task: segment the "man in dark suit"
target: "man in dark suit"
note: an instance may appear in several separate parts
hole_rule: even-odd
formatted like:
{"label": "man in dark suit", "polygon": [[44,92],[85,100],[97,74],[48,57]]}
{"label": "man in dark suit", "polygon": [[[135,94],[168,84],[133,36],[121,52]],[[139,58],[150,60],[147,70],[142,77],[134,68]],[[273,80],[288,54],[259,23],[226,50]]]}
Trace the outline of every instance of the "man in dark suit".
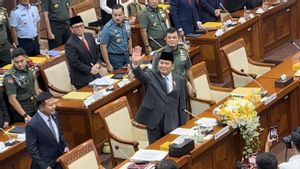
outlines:
{"label": "man in dark suit", "polygon": [[222,0],[199,0],[199,13],[200,19],[203,23],[208,22],[213,22],[217,21],[220,17],[221,13],[221,8],[220,3],[222,3]]}
{"label": "man in dark suit", "polygon": [[185,111],[185,103],[186,89],[185,82],[184,78],[172,72],[174,68],[173,58],[174,58],[172,53],[162,52],[158,63],[158,69],[148,69],[144,71],[140,68],[139,64],[144,56],[140,55],[141,51],[141,47],[135,47],[134,52],[132,56],[132,66],[133,72],[136,78],[145,85],[146,91],[143,102],[140,107],[136,118],[139,123],[146,125],[147,128],[148,138],[150,144],[162,137],[174,129],[184,124],[185,124],[187,117]]}
{"label": "man in dark suit", "polygon": [[199,24],[196,23],[199,21],[200,21],[198,12],[196,6],[195,1],[193,0],[173,0],[170,2],[171,8],[171,13],[173,21],[175,26],[181,34],[188,34],[192,33],[196,30],[199,29]]}
{"label": "man in dark suit", "polygon": [[75,16],[70,19],[70,28],[72,32],[71,36],[68,40],[65,45],[65,52],[70,68],[71,83],[75,86],[76,89],[79,89],[87,85],[96,78],[100,77],[99,72],[101,65],[101,59],[99,46],[95,42],[93,35],[90,33],[84,33],[84,25],[81,16]]}
{"label": "man in dark suit", "polygon": [[25,128],[26,132],[26,137],[27,147],[28,151],[32,158],[32,162],[31,169],[61,169],[60,164],[56,162],[57,158],[65,152],[68,152],[69,150],[67,143],[60,129],[58,120],[56,116],[55,110],[56,106],[56,101],[53,97],[49,92],[41,92],[37,98],[37,104],[39,108],[37,112],[30,121]]}

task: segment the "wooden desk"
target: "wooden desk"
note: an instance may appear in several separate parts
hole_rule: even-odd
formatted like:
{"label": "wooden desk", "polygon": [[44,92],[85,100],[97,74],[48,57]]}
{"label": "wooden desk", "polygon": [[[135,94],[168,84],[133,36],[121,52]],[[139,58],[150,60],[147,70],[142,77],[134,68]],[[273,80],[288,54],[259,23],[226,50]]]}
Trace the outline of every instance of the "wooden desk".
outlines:
{"label": "wooden desk", "polygon": [[[1,169],[29,169],[31,164],[31,158],[27,152],[26,146],[26,142],[25,141],[23,142],[19,142],[14,145],[10,148],[2,153],[0,153],[0,163]],[[6,142],[5,141],[9,140],[8,136],[6,135],[1,131],[0,132],[0,141]],[[22,123],[16,123],[12,125],[19,126],[23,126],[26,124]],[[12,138],[17,137],[11,135]]]}
{"label": "wooden desk", "polygon": [[200,53],[203,59],[206,63],[206,66],[208,70],[211,81],[221,83],[226,82],[230,82],[230,78],[229,69],[228,65],[220,49],[222,47],[240,38],[244,38],[246,45],[247,52],[248,56],[255,60],[259,60],[262,58],[260,49],[261,43],[260,39],[256,37],[260,36],[259,21],[259,17],[257,16],[244,23],[236,26],[229,30],[219,37],[215,37],[215,31],[208,32],[208,33],[203,35],[196,38],[186,38],[191,41],[192,46],[199,46],[201,51]]}
{"label": "wooden desk", "polygon": [[[62,99],[57,105],[56,109],[58,113],[60,118],[61,126],[63,132],[71,148],[76,146],[91,138],[94,140],[97,150],[101,151],[102,146],[107,138],[105,129],[103,124],[99,115],[94,113],[97,109],[110,102],[121,97],[122,96],[126,96],[128,100],[130,106],[134,117],[143,99],[144,93],[144,87],[138,80],[134,80],[125,86],[121,88],[117,88],[114,92],[106,96],[94,103],[88,107],[85,107],[82,101],[66,100]],[[190,54],[191,60],[198,59],[199,57],[199,51],[200,51],[198,47],[192,47],[189,52]],[[92,88],[87,86],[81,89],[80,91],[92,91]]]}
{"label": "wooden desk", "polygon": [[[299,86],[299,82],[295,81],[289,85],[283,88],[275,88],[274,83],[277,80],[273,78],[259,78],[258,80],[270,94],[277,93],[277,99],[267,105],[261,103],[257,105],[257,111],[260,117],[261,126],[264,130],[261,135],[261,142],[265,143],[267,136],[269,127],[272,126],[277,125],[280,139],[290,133],[293,127],[294,116],[294,112],[297,112],[297,106],[294,106],[298,103],[297,96],[297,87]],[[186,167],[194,169],[229,169],[236,168],[236,161],[241,159],[242,143],[241,137],[237,130],[229,129],[231,130],[217,140],[212,139],[196,145],[195,149],[190,152],[187,160],[188,164],[182,166],[182,159],[178,158],[170,158],[176,161],[182,167]],[[159,149],[159,145],[167,141],[172,141],[178,136],[169,134],[147,147],[150,149]],[[214,106],[197,117],[213,117],[212,111],[217,105]],[[194,123],[197,119],[193,118],[182,127],[190,128],[195,125]],[[218,126],[214,128],[215,133],[223,127]],[[256,83],[252,82],[247,86],[258,86]],[[126,162],[124,162],[115,168],[119,168]],[[226,100],[225,98],[220,104]],[[263,148],[264,144],[260,147]]]}

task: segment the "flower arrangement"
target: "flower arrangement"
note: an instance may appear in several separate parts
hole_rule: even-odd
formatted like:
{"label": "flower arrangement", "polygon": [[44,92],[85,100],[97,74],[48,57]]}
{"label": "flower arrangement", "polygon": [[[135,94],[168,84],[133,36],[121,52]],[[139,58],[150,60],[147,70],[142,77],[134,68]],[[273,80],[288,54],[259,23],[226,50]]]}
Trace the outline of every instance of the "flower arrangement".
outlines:
{"label": "flower arrangement", "polygon": [[216,108],[214,111],[215,114],[220,117],[220,121],[224,124],[226,124],[232,127],[233,128],[239,128],[241,134],[244,141],[245,145],[243,149],[243,156],[247,159],[254,153],[258,150],[259,146],[259,138],[261,129],[260,128],[259,116],[257,116],[257,112],[255,111],[255,107],[253,103],[249,100],[245,98],[232,97],[223,104]]}

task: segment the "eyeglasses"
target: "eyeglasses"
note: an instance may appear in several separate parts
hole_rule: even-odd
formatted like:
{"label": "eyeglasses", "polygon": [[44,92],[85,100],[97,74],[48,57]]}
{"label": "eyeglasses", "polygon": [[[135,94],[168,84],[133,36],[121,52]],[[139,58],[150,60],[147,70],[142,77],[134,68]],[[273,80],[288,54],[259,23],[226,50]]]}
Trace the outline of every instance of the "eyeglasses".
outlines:
{"label": "eyeglasses", "polygon": [[72,26],[73,29],[77,29],[85,27],[84,26],[84,24],[80,24],[82,25]]}

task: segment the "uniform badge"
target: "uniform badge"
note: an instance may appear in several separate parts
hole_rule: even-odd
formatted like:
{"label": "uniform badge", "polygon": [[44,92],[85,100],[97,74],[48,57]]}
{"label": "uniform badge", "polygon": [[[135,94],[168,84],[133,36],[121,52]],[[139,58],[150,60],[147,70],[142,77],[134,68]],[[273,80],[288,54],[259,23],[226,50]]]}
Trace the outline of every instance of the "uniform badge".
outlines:
{"label": "uniform badge", "polygon": [[120,40],[122,39],[118,38],[117,37],[116,42],[120,43],[122,41]]}
{"label": "uniform badge", "polygon": [[153,26],[157,26],[157,22],[155,22],[154,21]]}
{"label": "uniform badge", "polygon": [[55,8],[59,8],[59,4],[55,4],[54,6]]}
{"label": "uniform badge", "polygon": [[66,2],[66,6],[68,9],[70,4],[68,2],[67,4]]}
{"label": "uniform badge", "polygon": [[182,50],[180,50],[180,61],[185,61],[186,60],[186,56]]}
{"label": "uniform badge", "polygon": [[24,24],[27,24],[27,20],[24,20]]}

